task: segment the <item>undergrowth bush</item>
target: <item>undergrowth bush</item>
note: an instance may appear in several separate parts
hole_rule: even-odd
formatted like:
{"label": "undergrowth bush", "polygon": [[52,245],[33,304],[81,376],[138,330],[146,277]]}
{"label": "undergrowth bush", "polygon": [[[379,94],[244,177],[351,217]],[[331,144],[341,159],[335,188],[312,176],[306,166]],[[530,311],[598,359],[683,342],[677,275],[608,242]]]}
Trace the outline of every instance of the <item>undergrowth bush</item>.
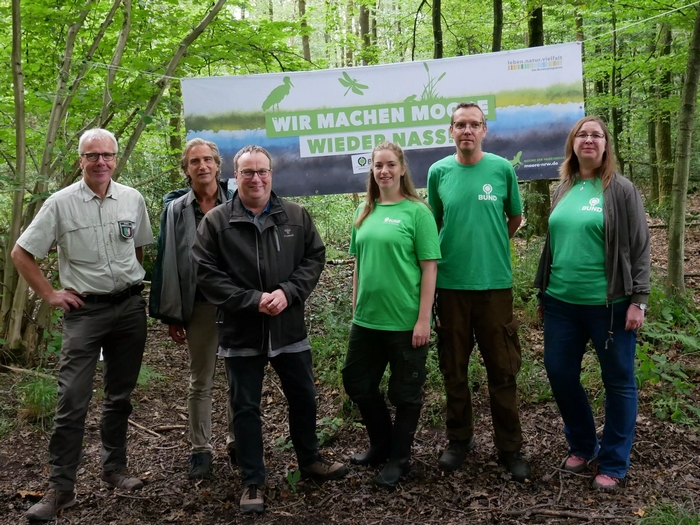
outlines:
{"label": "undergrowth bush", "polygon": [[700,525],[700,514],[694,503],[691,499],[690,501],[683,503],[674,502],[659,504],[651,508],[643,518],[639,521],[639,525]]}

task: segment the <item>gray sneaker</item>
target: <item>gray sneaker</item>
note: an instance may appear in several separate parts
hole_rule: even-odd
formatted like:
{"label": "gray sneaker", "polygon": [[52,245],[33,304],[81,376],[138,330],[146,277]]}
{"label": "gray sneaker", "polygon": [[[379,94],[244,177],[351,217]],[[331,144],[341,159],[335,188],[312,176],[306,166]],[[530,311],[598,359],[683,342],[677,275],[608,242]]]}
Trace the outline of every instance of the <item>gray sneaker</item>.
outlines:
{"label": "gray sneaker", "polygon": [[312,478],[318,480],[333,480],[342,478],[347,474],[348,470],[346,466],[339,462],[333,462],[320,458],[316,462],[300,469],[303,477],[308,478]]}
{"label": "gray sneaker", "polygon": [[126,469],[119,469],[121,470],[107,471],[102,471],[101,478],[102,481],[107,484],[109,489],[118,488],[131,491],[143,488],[143,482],[137,478],[128,477]]}
{"label": "gray sneaker", "polygon": [[77,503],[76,497],[74,491],[59,491],[55,489],[50,489],[44,496],[41,501],[33,505],[26,513],[26,517],[31,521],[48,521],[53,519],[60,510],[73,506]]}
{"label": "gray sneaker", "polygon": [[243,488],[243,493],[240,500],[240,509],[243,514],[256,513],[264,513],[264,507],[263,492],[260,486],[255,484],[251,484]]}

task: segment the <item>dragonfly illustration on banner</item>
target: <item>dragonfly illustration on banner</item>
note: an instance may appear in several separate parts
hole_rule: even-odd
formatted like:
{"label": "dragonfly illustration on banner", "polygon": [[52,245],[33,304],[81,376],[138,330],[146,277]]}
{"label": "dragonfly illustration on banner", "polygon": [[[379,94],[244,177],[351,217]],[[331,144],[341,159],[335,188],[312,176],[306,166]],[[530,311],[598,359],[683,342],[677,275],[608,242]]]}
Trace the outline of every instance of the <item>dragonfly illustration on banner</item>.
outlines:
{"label": "dragonfly illustration on banner", "polygon": [[345,91],[344,96],[346,96],[350,90],[357,95],[364,95],[363,90],[369,89],[369,86],[359,83],[357,80],[350,77],[347,72],[343,72],[343,77],[339,78],[338,80],[344,87],[349,88]]}

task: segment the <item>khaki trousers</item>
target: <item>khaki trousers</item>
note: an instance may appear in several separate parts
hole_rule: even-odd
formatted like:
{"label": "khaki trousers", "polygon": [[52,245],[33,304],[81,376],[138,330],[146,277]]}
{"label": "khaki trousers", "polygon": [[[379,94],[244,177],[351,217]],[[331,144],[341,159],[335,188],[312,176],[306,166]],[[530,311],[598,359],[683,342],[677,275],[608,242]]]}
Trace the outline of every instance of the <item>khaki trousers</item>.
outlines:
{"label": "khaki trousers", "polygon": [[[195,302],[192,317],[185,326],[186,336],[190,360],[190,377],[188,397],[189,429],[189,435],[193,453],[212,452],[211,437],[212,393],[216,368],[218,341],[216,322],[216,307],[208,302]],[[227,395],[227,418],[228,426],[227,445],[234,443],[233,426],[233,418],[229,395]]]}

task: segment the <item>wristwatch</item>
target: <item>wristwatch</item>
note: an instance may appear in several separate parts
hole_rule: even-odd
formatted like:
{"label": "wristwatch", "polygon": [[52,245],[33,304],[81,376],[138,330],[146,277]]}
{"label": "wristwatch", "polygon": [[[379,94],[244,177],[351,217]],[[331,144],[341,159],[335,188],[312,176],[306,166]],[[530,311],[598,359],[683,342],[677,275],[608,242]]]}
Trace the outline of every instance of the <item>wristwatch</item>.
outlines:
{"label": "wristwatch", "polygon": [[631,303],[632,305],[637,307],[638,308],[643,312],[644,312],[647,310],[647,306],[649,306],[645,303]]}

